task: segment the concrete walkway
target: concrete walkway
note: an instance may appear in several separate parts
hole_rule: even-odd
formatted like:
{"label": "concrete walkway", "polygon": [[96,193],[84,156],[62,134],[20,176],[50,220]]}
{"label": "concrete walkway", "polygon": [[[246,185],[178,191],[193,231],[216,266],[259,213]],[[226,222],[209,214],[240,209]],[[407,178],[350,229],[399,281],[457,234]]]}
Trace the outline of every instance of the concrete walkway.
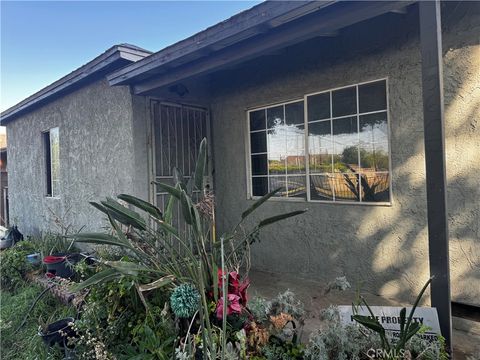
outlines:
{"label": "concrete walkway", "polygon": [[[311,280],[297,278],[290,275],[257,271],[251,271],[250,274],[251,285],[249,293],[250,297],[256,296],[261,296],[267,298],[271,298],[288,289],[292,290],[304,304],[307,312],[305,323],[303,341],[307,341],[309,333],[318,328],[321,322],[319,315],[320,311],[332,304],[339,305],[350,305],[355,298],[356,295],[354,290],[341,291],[333,291],[326,295],[324,293],[326,284],[322,284]],[[480,360],[480,323],[456,318],[454,318],[453,344],[455,360]],[[401,306],[407,304],[402,304],[397,301],[372,294],[362,292],[362,294],[370,305],[391,306]],[[477,352],[477,357],[473,354]]]}

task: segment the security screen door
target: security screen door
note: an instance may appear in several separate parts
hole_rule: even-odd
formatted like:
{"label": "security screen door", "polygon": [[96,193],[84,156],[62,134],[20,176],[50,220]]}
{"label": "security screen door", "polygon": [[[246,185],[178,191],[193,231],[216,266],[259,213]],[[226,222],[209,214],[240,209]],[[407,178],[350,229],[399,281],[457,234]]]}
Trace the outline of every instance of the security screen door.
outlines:
{"label": "security screen door", "polygon": [[[173,185],[173,168],[176,167],[181,171],[187,180],[191,177],[195,169],[195,165],[201,140],[209,135],[209,127],[208,114],[207,110],[201,108],[157,101],[152,101],[152,107],[153,129],[154,133],[153,146],[154,161],[153,162],[155,181]],[[164,209],[169,196],[154,185],[155,202],[160,209]],[[175,225],[185,225],[178,222],[181,217],[180,208],[177,202],[173,219]]]}

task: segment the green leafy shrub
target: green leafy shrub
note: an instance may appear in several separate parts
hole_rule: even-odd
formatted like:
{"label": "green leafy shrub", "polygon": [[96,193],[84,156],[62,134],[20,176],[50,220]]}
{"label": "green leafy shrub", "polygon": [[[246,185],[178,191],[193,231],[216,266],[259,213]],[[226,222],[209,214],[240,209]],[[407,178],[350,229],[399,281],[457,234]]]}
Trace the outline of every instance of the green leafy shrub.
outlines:
{"label": "green leafy shrub", "polygon": [[149,309],[147,313],[141,300],[138,296],[135,284],[131,277],[126,276],[91,288],[85,300],[81,318],[75,322],[75,328],[82,335],[76,342],[77,351],[82,359],[101,358],[109,359],[119,357],[131,358],[134,354],[144,354],[146,359],[162,359],[170,356],[173,351],[174,329],[173,321],[168,317],[164,311],[168,298],[164,292],[154,291],[148,295]]}
{"label": "green leafy shrub", "polygon": [[[74,308],[65,306],[57,301],[53,296],[48,293],[41,297],[34,307],[31,309],[32,304],[43,290],[40,286],[26,283],[18,287],[14,293],[1,290],[0,325],[0,338],[1,360],[33,359],[58,360],[63,359],[60,348],[56,347],[48,349],[37,334],[39,325],[41,324],[39,318],[50,318],[56,320],[71,316],[76,317],[76,312]],[[23,327],[19,327],[27,315],[29,315]]]}
{"label": "green leafy shrub", "polygon": [[0,254],[0,259],[1,289],[3,290],[14,291],[16,288],[24,283],[24,277],[28,271],[32,270],[32,266],[26,261],[26,256],[34,252],[34,248],[31,242],[25,240],[19,242],[12,247],[2,251]]}

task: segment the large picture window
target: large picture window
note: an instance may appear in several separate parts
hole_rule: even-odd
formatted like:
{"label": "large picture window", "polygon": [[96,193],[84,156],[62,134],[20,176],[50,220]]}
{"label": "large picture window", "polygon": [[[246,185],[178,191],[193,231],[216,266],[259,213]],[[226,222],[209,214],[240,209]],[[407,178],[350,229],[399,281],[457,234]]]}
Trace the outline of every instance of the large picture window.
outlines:
{"label": "large picture window", "polygon": [[386,79],[370,82],[306,95],[303,100],[296,101],[249,111],[248,116],[249,122],[251,197],[261,196],[280,187],[277,197],[292,198],[301,198],[311,201],[343,202],[390,203],[390,186],[387,97]]}

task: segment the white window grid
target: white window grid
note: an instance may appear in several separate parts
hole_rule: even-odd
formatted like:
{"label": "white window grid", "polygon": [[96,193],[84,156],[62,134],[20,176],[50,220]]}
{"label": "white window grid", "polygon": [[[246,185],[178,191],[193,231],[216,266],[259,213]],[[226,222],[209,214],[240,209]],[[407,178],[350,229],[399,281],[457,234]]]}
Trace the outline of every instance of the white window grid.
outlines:
{"label": "white window grid", "polygon": [[[250,123],[249,116],[247,116],[248,128],[248,136],[249,142],[248,146],[249,160],[249,180],[251,188],[251,194],[253,194],[253,187],[252,178],[267,178],[267,186],[268,192],[273,191],[270,187],[270,179],[285,177],[286,196],[278,197],[282,199],[297,200],[302,198],[291,196],[289,196],[288,178],[293,178],[304,177],[307,173],[293,173],[289,174],[287,170],[287,164],[288,156],[285,156],[284,163],[285,161],[285,174],[275,173],[270,175],[269,158],[268,159],[269,140],[268,131],[272,129],[268,127],[267,110],[275,107],[282,106],[283,112],[283,120],[286,121],[286,111],[285,109],[286,105],[295,103],[304,102],[303,98],[293,100],[260,108],[254,109],[248,112],[263,110],[265,118],[265,128],[263,129],[250,131]],[[267,175],[255,175],[251,174],[251,157],[257,155],[267,155]],[[260,133],[265,131],[266,135],[266,142],[267,152],[251,152],[250,141],[250,134],[256,133]],[[298,129],[302,129],[305,137],[305,123],[300,124],[290,124]],[[297,149],[298,151],[303,152],[305,157],[306,153],[305,144],[303,149]]]}
{"label": "white window grid", "polygon": [[[253,196],[253,177],[267,177],[268,181],[268,191],[271,192],[269,179],[275,175],[269,175],[268,162],[268,135],[267,138],[267,152],[251,153],[250,133],[268,131],[267,109],[280,106],[283,106],[283,114],[285,120],[285,105],[297,102],[303,101],[304,107],[304,136],[305,174],[294,174],[286,176],[306,176],[306,200],[299,197],[273,197],[272,200],[315,202],[329,204],[344,204],[378,206],[392,204],[392,188],[391,147],[389,99],[389,93],[388,78],[381,78],[306,94],[302,98],[298,98],[288,101],[247,109],[247,131],[246,135],[247,167],[247,198],[254,199],[258,199],[262,196]],[[324,175],[331,176],[333,173],[310,173],[309,148],[308,137],[308,125],[316,123],[330,121],[330,135],[333,139],[333,121],[339,119],[356,117],[357,121],[357,128],[358,144],[360,144],[360,116],[376,114],[385,112],[387,119],[388,171],[376,171],[377,174],[389,174],[389,201],[385,202],[370,202],[362,201],[363,195],[363,191],[362,186],[358,183],[360,192],[359,201],[336,201],[335,196],[335,190],[333,190],[333,196],[332,200],[319,200],[311,199],[310,175]],[[359,86],[377,82],[385,80],[386,96],[386,109],[367,112],[360,112],[359,105]],[[342,116],[333,117],[332,97],[332,93],[337,90],[345,89],[355,87],[356,91],[356,113]],[[330,107],[330,116],[323,119],[308,121],[308,97],[325,93],[329,93]],[[251,155],[267,154],[267,175],[253,175],[252,170]],[[250,131],[250,113],[261,110],[265,111],[266,129]],[[360,146],[357,146],[357,151],[358,165],[360,170]],[[361,169],[357,175],[357,181],[359,182],[362,172]],[[332,152],[332,168],[333,164],[334,151]],[[333,147],[334,142],[332,138]]]}

